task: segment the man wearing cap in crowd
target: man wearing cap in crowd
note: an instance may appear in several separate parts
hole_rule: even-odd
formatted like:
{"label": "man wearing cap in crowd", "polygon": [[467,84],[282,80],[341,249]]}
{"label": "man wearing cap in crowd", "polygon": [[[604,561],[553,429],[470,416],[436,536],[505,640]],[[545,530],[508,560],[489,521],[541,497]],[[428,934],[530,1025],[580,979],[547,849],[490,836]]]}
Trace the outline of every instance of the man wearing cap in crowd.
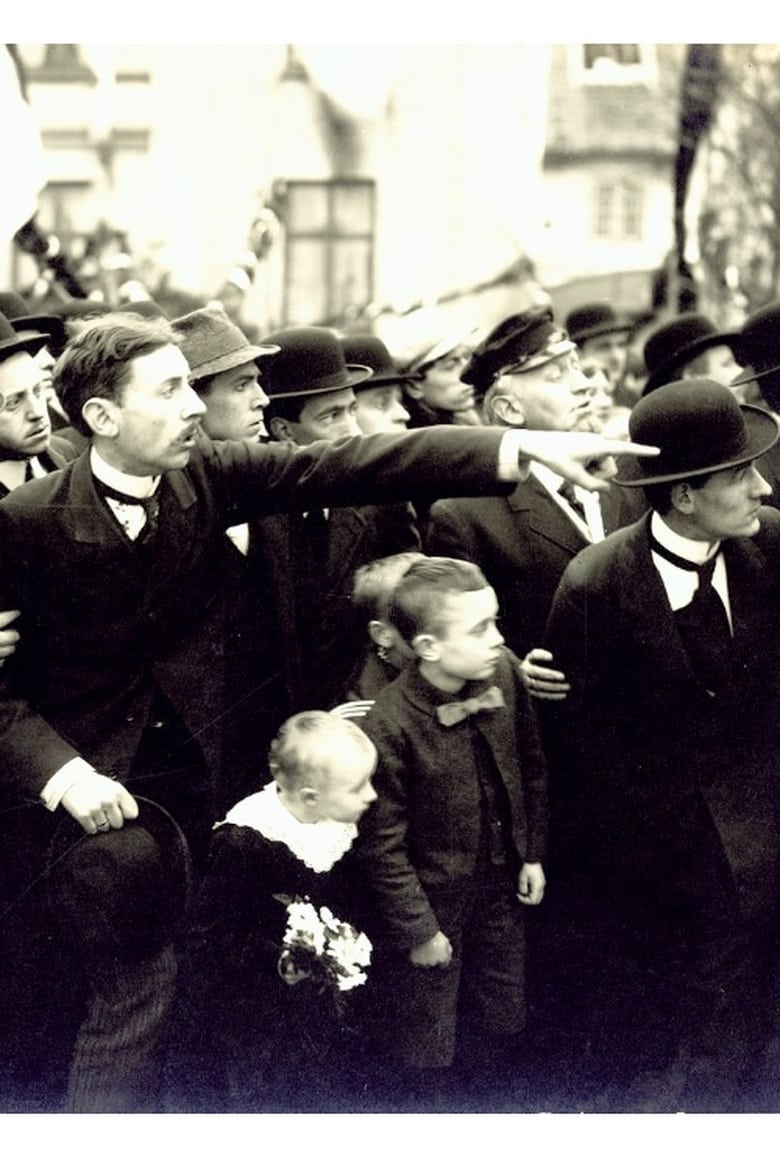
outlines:
{"label": "man wearing cap in crowd", "polygon": [[[645,340],[643,355],[648,374],[643,393],[648,393],[669,382],[696,377],[706,377],[729,387],[743,370],[734,358],[733,348],[738,338],[737,331],[720,331],[706,315],[691,312],[676,316],[660,324]],[[735,396],[741,397],[735,389]]]}
{"label": "man wearing cap in crowd", "polygon": [[[557,698],[566,692],[559,673],[551,668],[542,640],[550,604],[560,578],[570,559],[583,547],[599,540],[622,523],[622,493],[614,490],[603,496],[576,487],[546,467],[532,462],[529,476],[508,498],[446,499],[434,502],[425,543],[425,552],[477,562],[498,594],[501,629],[508,645],[523,661],[530,692],[541,698]],[[484,400],[485,420],[494,425],[554,431],[573,431],[590,425],[592,403],[589,382],[580,369],[576,345],[555,321],[550,307],[544,305],[509,317],[496,326],[475,351],[462,376]]]}
{"label": "man wearing cap in crowd", "polygon": [[765,411],[738,403],[730,390],[710,379],[672,381],[641,399],[630,416],[631,437],[661,447],[657,460],[641,459],[629,487],[644,491],[651,513],[578,554],[567,567],[554,600],[545,639],[571,688],[564,702],[541,707],[551,777],[551,888],[557,887],[561,937],[572,944],[561,960],[562,998],[583,1010],[579,1071],[585,1069],[587,1048],[608,1107],[705,1110],[750,1107],[750,1096],[739,1098],[740,1081],[771,1032],[770,984],[776,939],[778,838],[775,802],[779,667],[778,626],[780,519],[774,509],[760,507],[770,491],[754,462],[777,440],[778,423]]}
{"label": "man wearing cap in crowd", "polygon": [[406,430],[411,418],[403,400],[403,389],[407,380],[401,373],[383,341],[372,334],[345,335],[341,340],[346,363],[366,366],[372,370],[371,376],[353,385],[356,403],[356,420],[362,434],[390,433]]}
{"label": "man wearing cap in crowd", "polygon": [[[18,328],[0,311],[0,500],[28,480],[44,476],[50,471],[63,466],[77,454],[71,445],[52,436],[52,432],[43,372],[37,360],[39,353],[49,342],[49,333],[35,330],[28,321]],[[45,319],[35,318],[44,323]]]}
{"label": "man wearing cap in crowd", "polygon": [[[229,691],[225,701],[224,774],[231,788],[225,800],[240,799],[264,771],[270,739],[288,712],[280,681],[283,674],[280,632],[271,619],[276,607],[263,548],[263,534],[256,521],[227,526],[222,565],[218,569],[226,598],[225,661],[225,684]],[[276,345],[253,345],[221,307],[211,306],[195,310],[171,321],[190,369],[190,384],[206,408],[199,424],[208,439],[260,443],[268,438],[263,412],[269,400],[261,384],[261,364],[280,350]],[[249,744],[238,729],[251,718],[257,732]]]}
{"label": "man wearing cap in crowd", "polygon": [[461,374],[470,357],[476,330],[472,327],[428,333],[403,349],[397,356],[399,368],[407,377],[404,386],[404,402],[410,416],[409,426],[414,428],[439,424],[455,424],[478,425],[480,420],[477,410],[474,388],[461,380]]}
{"label": "man wearing cap in crowd", "polygon": [[600,361],[610,381],[610,387],[613,393],[618,389],[625,369],[629,334],[632,323],[618,315],[608,302],[597,302],[582,305],[570,311],[565,319],[565,328],[568,335],[577,346],[582,358],[593,357]]}
{"label": "man wearing cap in crowd", "polygon": [[[402,551],[420,549],[420,539],[411,505],[402,503],[309,509],[305,512],[265,517],[257,521],[264,565],[263,580],[270,580],[275,625],[290,714],[304,708],[329,708],[343,700],[357,660],[363,654],[365,633],[351,602],[353,572],[362,565]],[[317,327],[283,329],[262,339],[279,347],[280,353],[269,361],[267,387],[270,400],[265,410],[271,437],[294,448],[324,440],[334,442],[359,435],[358,400],[361,386],[370,382],[374,370],[366,364],[345,361],[345,345],[332,330]]]}
{"label": "man wearing cap in crowd", "polygon": [[[731,382],[734,392],[744,397],[745,401],[772,411],[776,416],[780,415],[780,301],[774,301],[763,306],[746,319],[734,343],[735,355],[744,370]],[[772,496],[768,503],[780,508],[780,445],[773,448],[759,460],[759,468],[772,488]]]}
{"label": "man wearing cap in crowd", "polygon": [[[90,447],[67,467],[22,485],[0,503],[1,606],[21,610],[21,640],[0,674],[0,768],[7,800],[29,813],[29,832],[8,836],[0,855],[23,889],[36,889],[52,835],[65,816],[72,816],[87,834],[105,834],[106,848],[138,814],[136,794],[161,804],[182,826],[199,862],[218,811],[223,811],[224,597],[213,570],[220,562],[226,527],[265,512],[398,499],[438,481],[449,492],[507,491],[531,457],[542,458],[591,487],[598,482],[585,466],[626,446],[588,435],[554,437],[480,427],[467,435],[456,427],[311,445],[291,451],[281,444],[210,442],[200,435],[205,406],[189,385],[189,368],[170,322],[109,313],[69,342],[55,370],[55,386],[68,416],[90,437]],[[175,979],[174,955],[169,944],[137,965],[133,959],[86,971],[88,995],[71,1062],[66,1108],[73,1111],[130,1111],[147,1108]],[[110,914],[100,884],[83,903],[83,916]],[[335,376],[318,349],[298,379]],[[26,920],[47,938],[53,938],[44,903]],[[41,1008],[57,1011],[64,988],[55,986],[39,997]],[[0,972],[13,965],[19,939],[4,939],[11,951]],[[256,728],[246,726],[239,742],[251,742]],[[21,344],[8,325],[3,341]],[[343,386],[341,365],[334,380]]]}

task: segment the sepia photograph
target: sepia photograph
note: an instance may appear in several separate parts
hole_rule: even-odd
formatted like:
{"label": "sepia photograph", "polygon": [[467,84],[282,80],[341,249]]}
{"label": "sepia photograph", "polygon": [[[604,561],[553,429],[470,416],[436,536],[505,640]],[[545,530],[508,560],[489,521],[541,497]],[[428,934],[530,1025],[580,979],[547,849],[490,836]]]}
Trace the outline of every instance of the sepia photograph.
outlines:
{"label": "sepia photograph", "polygon": [[780,47],[730,30],[696,44],[697,20],[618,21],[610,10],[526,19],[491,3],[480,13],[344,10],[170,15],[47,11],[19,22],[0,52],[5,163],[0,191],[0,1118],[10,1144],[54,1139],[40,1166],[67,1155],[67,1137],[137,1164],[125,1132],[168,1159],[178,1142],[192,1163],[247,1151],[294,1162],[469,1165],[485,1156],[638,1168],[771,1155],[780,1083]]}

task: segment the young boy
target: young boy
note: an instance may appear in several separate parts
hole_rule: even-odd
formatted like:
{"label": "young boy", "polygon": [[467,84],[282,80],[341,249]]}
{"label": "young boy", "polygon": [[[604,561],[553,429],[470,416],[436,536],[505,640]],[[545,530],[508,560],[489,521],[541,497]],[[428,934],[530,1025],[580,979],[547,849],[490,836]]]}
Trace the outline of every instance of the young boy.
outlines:
{"label": "young boy", "polygon": [[298,969],[282,952],[290,902],[307,900],[317,913],[325,909],[360,931],[362,889],[349,857],[360,817],[376,797],[372,783],[377,751],[357,724],[322,711],[306,711],[287,719],[272,743],[269,755],[270,784],[237,803],[213,832],[209,861],[196,906],[174,1040],[169,1058],[170,1106],[198,1111],[327,1110],[351,1104],[360,1082],[351,1076],[360,1046],[350,1030],[365,989],[356,987],[330,994],[317,976]]}
{"label": "young boy", "polygon": [[448,1068],[461,1067],[467,1093],[503,1085],[514,1042],[525,1026],[523,907],[539,904],[544,892],[543,858],[547,819],[546,772],[533,713],[516,665],[498,630],[496,595],[474,563],[428,556],[411,565],[396,588],[389,616],[417,657],[381,691],[361,725],[377,747],[379,760],[374,780],[379,798],[364,819],[355,853],[375,896],[384,940],[390,944],[393,968],[386,985],[393,1013],[393,1042],[413,1094],[432,1105],[447,1100]]}

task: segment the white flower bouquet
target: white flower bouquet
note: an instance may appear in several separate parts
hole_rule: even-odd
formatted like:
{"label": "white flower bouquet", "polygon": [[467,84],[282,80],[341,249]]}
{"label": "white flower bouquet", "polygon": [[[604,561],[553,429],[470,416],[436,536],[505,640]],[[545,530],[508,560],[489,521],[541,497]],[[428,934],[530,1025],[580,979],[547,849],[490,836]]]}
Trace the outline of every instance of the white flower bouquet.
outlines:
{"label": "white flower bouquet", "polygon": [[308,898],[285,899],[287,906],[287,923],[278,964],[279,975],[290,985],[307,978],[337,992],[346,991],[366,983],[367,977],[365,969],[370,965],[372,945],[367,936],[348,923],[337,918],[327,906],[315,907]]}

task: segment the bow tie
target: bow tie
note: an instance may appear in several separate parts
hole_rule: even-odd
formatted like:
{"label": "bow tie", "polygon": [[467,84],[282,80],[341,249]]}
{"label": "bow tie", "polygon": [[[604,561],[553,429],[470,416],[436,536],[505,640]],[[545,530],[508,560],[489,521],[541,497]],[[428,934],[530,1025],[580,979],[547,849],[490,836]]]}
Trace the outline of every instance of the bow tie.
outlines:
{"label": "bow tie", "polygon": [[476,697],[440,704],[436,709],[437,716],[441,724],[445,726],[452,726],[481,710],[490,710],[504,707],[505,703],[500,687],[493,685]]}

